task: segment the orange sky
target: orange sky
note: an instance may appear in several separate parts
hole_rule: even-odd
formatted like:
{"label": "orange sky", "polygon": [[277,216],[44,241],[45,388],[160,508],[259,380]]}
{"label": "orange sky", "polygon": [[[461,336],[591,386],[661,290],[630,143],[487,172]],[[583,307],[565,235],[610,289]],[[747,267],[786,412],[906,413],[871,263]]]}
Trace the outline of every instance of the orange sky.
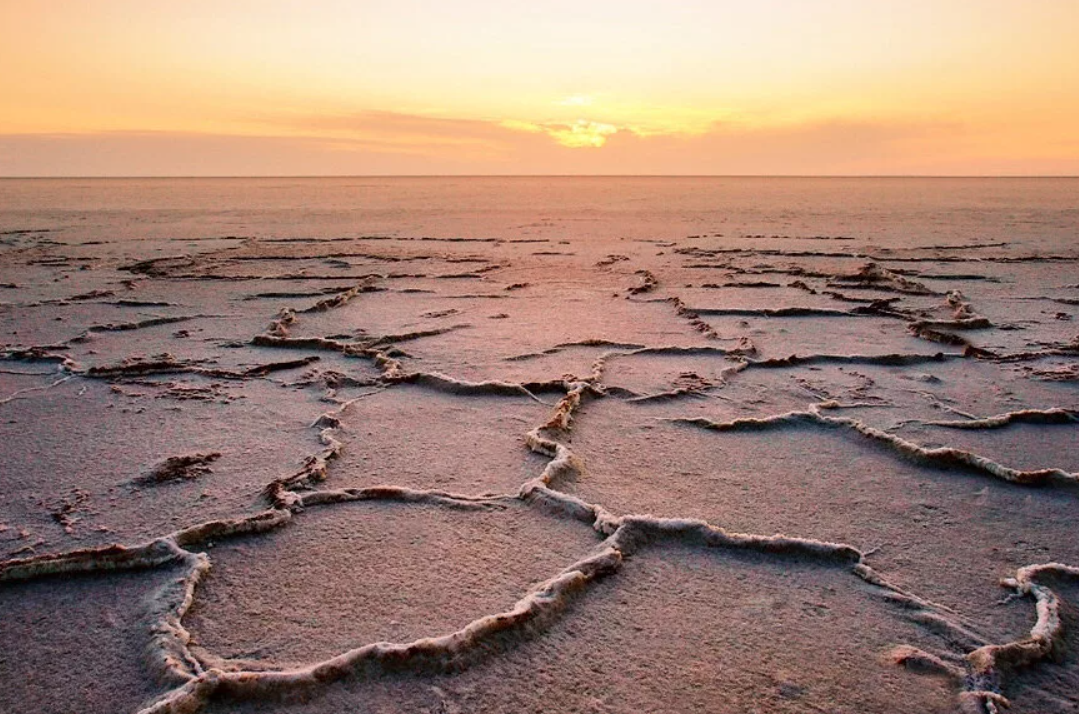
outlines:
{"label": "orange sky", "polygon": [[0,0],[0,175],[615,174],[1079,174],[1079,0],[648,0],[546,0],[539,2],[376,0],[184,0]]}

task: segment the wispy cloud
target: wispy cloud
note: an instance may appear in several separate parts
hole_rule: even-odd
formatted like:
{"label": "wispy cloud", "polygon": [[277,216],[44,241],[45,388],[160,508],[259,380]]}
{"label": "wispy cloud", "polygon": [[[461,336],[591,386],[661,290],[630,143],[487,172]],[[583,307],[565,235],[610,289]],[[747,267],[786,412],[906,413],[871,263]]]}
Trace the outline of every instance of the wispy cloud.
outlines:
{"label": "wispy cloud", "polygon": [[344,138],[384,142],[399,146],[404,150],[423,148],[435,149],[453,146],[498,153],[506,151],[521,140],[520,134],[541,134],[566,148],[598,148],[603,146],[609,137],[628,128],[605,122],[580,119],[570,122],[534,122],[515,120],[495,121],[491,120],[448,118],[388,111],[365,111],[346,115],[288,117],[268,121],[269,126],[285,127],[309,135],[321,136],[328,134]]}
{"label": "wispy cloud", "polygon": [[986,155],[984,137],[973,136],[966,126],[944,122],[820,121],[768,127],[718,121],[701,133],[652,135],[603,121],[532,122],[450,118],[373,110],[352,115],[291,118],[261,136],[166,132],[108,132],[77,134],[0,134],[0,175],[320,175],[445,174],[906,174],[1079,173],[1079,146],[1065,153],[1040,153],[1013,148]]}

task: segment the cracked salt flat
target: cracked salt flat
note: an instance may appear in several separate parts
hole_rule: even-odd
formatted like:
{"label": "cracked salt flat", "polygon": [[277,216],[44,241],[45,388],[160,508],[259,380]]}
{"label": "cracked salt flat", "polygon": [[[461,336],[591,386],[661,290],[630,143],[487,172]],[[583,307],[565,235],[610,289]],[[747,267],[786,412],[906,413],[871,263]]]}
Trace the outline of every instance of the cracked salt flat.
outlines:
{"label": "cracked salt flat", "polygon": [[[535,584],[546,580],[594,549],[601,539],[585,525],[548,515],[512,500],[466,510],[434,505],[358,503],[346,506],[312,509],[290,526],[270,534],[222,542],[207,551],[214,564],[187,619],[202,656],[244,660],[244,666],[269,668],[320,660],[373,641],[407,642],[458,630],[487,613],[508,609]],[[342,579],[342,571],[356,575]]]}
{"label": "cracked salt flat", "polygon": [[[895,666],[886,656],[866,657],[866,652],[888,653],[890,641],[917,641],[929,646],[940,639],[920,631],[851,574],[798,559],[695,549],[675,544],[657,544],[640,551],[618,574],[604,580],[571,607],[551,629],[461,673],[424,678],[394,676],[382,681],[347,683],[329,688],[323,700],[272,706],[270,711],[292,714],[338,710],[362,701],[365,711],[618,712],[652,711],[789,712],[824,710],[838,712],[890,711],[899,700],[906,711],[947,712],[954,710],[954,693],[947,679],[924,677]],[[264,712],[256,705],[210,706],[208,712]],[[869,616],[883,625],[868,631],[860,623]]]}
{"label": "cracked salt flat", "polygon": [[523,444],[523,434],[547,417],[550,407],[527,396],[453,396],[410,385],[404,385],[356,400],[341,416],[342,455],[334,466],[331,485],[338,488],[394,484],[423,489],[432,489],[464,494],[515,494],[523,482],[543,469],[543,460],[528,453]]}
{"label": "cracked salt flat", "polygon": [[[0,546],[8,553],[30,546],[36,553],[118,542],[136,542],[194,521],[262,510],[257,497],[268,475],[284,476],[295,470],[318,442],[308,425],[326,408],[313,393],[288,390],[264,380],[247,381],[202,379],[199,383],[131,384],[119,380],[111,386],[99,380],[71,381],[5,405],[0,435],[4,445],[4,497],[0,510],[0,521],[7,525]],[[220,453],[210,475],[156,486],[140,485],[137,481],[168,457],[197,452]],[[11,537],[22,530],[28,534],[22,538]]]}
{"label": "cracked salt flat", "polygon": [[874,554],[869,561],[920,593],[961,610],[981,613],[987,625],[1008,613],[996,605],[1000,594],[993,579],[978,579],[977,572],[1005,572],[1018,565],[1013,547],[1020,540],[1035,552],[1068,561],[1079,557],[1068,537],[1076,492],[1015,487],[975,473],[926,468],[881,448],[853,432],[797,424],[765,432],[744,431],[719,434],[667,421],[663,412],[606,399],[586,405],[579,414],[570,446],[581,464],[580,471],[553,486],[618,513],[643,513],[700,518],[739,531],[794,534],[851,544]]}
{"label": "cracked salt flat", "polygon": [[[614,240],[594,227],[566,239],[560,220],[540,230],[547,245],[499,241],[476,232],[511,233],[508,213],[470,223],[459,216],[386,242],[347,231],[291,242],[269,239],[155,240],[74,246],[88,231],[15,236],[3,271],[10,324],[33,323],[32,340],[9,339],[1,355],[12,373],[2,415],[89,463],[89,483],[103,483],[135,444],[165,440],[149,467],[174,457],[176,479],[142,487],[153,505],[120,493],[108,534],[88,534],[94,499],[56,492],[32,445],[12,432],[20,476],[36,515],[10,507],[0,527],[10,558],[0,564],[5,595],[38,588],[49,596],[19,605],[43,613],[93,611],[102,595],[71,601],[73,582],[112,584],[122,569],[124,594],[143,593],[122,641],[144,640],[141,681],[117,638],[84,637],[56,656],[73,667],[98,645],[107,688],[55,683],[54,706],[97,711],[119,700],[132,712],[263,710],[303,698],[309,711],[388,707],[394,695],[433,710],[588,710],[715,710],[996,711],[1011,697],[1017,706],[1065,712],[1074,700],[1074,644],[1067,634],[1075,570],[1064,565],[1024,566],[1054,560],[1074,563],[1068,422],[961,431],[912,422],[1075,409],[1069,365],[1077,352],[1067,319],[1028,309],[1018,330],[1007,330],[998,307],[1010,291],[1078,282],[1072,258],[1043,237],[1024,245],[957,237],[931,254],[858,241],[807,250],[793,239],[691,237],[666,211],[621,230],[642,240]],[[194,318],[171,326],[130,317],[131,329],[111,330],[92,308],[72,323],[54,320],[72,304],[115,301],[118,294]],[[113,399],[123,414],[155,414],[161,404],[197,404],[122,437],[125,426],[93,413]],[[687,283],[782,280],[783,305],[759,287],[683,289]],[[67,418],[35,418],[71,398],[70,387],[95,401]],[[73,449],[63,429],[71,420],[106,433]],[[927,430],[958,451],[918,449],[907,438]],[[458,542],[451,557],[424,570],[434,542]],[[41,662],[42,646],[7,632],[2,638]],[[836,660],[821,659],[818,633],[826,632]],[[214,507],[191,497],[198,489],[222,494]],[[340,595],[319,610],[319,584]],[[260,217],[269,236],[292,224]],[[161,237],[160,215],[137,232]],[[449,227],[464,225],[475,239],[457,240]],[[242,453],[245,477],[225,466]],[[365,431],[364,408],[384,428]],[[518,513],[505,529],[482,524]],[[266,614],[282,613],[279,629],[265,625]],[[9,689],[15,707],[30,695]],[[743,241],[731,258],[725,240]]]}

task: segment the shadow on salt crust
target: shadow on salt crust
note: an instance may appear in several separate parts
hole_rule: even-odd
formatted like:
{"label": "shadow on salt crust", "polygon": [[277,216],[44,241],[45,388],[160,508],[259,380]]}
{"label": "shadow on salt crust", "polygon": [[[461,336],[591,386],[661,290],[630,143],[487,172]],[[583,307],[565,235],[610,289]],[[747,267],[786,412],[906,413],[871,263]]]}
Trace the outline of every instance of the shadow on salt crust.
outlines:
{"label": "shadow on salt crust", "polygon": [[899,432],[905,439],[932,447],[945,445],[977,453],[993,460],[1019,469],[1030,470],[1057,468],[1074,473],[1079,471],[1079,420],[1070,423],[1052,424],[1012,424],[1006,427],[988,430],[975,430],[960,427],[969,420],[954,416],[946,421],[959,424],[960,428],[948,428],[937,426],[913,427]]}
{"label": "shadow on salt crust", "polygon": [[1042,667],[1021,671],[1006,690],[1006,694],[1013,702],[1008,714],[1046,714],[1058,712],[1071,712],[1079,710],[1079,653],[1075,650],[1079,642],[1079,583],[1061,578],[1052,578],[1047,581],[1062,599],[1061,613],[1065,631],[1066,647],[1057,661],[1048,662]]}

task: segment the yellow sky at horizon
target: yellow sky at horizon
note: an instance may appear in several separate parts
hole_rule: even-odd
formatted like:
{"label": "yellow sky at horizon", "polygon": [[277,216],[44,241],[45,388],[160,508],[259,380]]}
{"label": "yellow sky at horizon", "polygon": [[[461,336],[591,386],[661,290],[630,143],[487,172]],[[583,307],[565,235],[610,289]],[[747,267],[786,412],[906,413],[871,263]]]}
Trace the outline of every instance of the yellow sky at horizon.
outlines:
{"label": "yellow sky at horizon", "polygon": [[[43,142],[65,140],[90,157],[98,144],[153,134],[166,149],[168,136],[212,139],[215,153],[229,153],[228,137],[273,139],[341,153],[362,173],[366,162],[394,173],[393,155],[426,157],[433,171],[476,172],[565,164],[570,172],[647,166],[727,170],[732,146],[754,141],[763,155],[789,143],[789,173],[833,173],[853,170],[895,174],[1006,165],[1022,173],[1079,173],[1079,53],[1071,40],[1079,26],[1079,2],[1072,0],[877,0],[783,0],[688,2],[550,0],[530,5],[473,0],[454,3],[326,0],[315,7],[295,0],[162,2],[45,0],[30,3],[0,2],[0,176],[31,165]],[[865,141],[863,154],[829,161],[826,141],[843,148],[845,127]],[[125,165],[98,158],[99,170],[123,174]]]}

